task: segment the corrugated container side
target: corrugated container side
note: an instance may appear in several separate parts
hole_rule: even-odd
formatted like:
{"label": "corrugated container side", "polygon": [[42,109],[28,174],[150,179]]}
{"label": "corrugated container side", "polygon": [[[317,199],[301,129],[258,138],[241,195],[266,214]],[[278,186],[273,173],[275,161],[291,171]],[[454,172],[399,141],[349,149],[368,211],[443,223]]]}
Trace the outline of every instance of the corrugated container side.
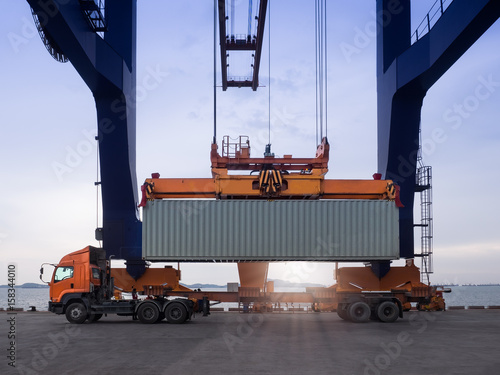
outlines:
{"label": "corrugated container side", "polygon": [[143,257],[148,260],[165,261],[285,261],[295,260],[322,261],[360,261],[376,259],[384,260],[397,259],[399,255],[399,222],[398,210],[394,202],[361,200],[275,201],[229,200],[157,200],[148,202],[143,215]]}

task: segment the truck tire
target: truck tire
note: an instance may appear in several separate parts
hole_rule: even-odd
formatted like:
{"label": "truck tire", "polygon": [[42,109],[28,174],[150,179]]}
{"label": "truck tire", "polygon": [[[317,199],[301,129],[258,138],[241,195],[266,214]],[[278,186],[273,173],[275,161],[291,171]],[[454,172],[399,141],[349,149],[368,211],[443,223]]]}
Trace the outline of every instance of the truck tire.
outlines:
{"label": "truck tire", "polygon": [[392,322],[396,321],[399,315],[399,308],[394,302],[388,301],[384,301],[379,304],[377,308],[377,315],[381,322]]}
{"label": "truck tire", "polygon": [[165,319],[165,314],[164,312],[160,312],[159,316],[157,320],[157,322],[160,322]]}
{"label": "truck tire", "polygon": [[137,316],[141,323],[148,324],[153,324],[157,322],[160,315],[160,313],[158,307],[153,303],[146,303],[148,302],[141,304],[137,312]]}
{"label": "truck tire", "polygon": [[66,310],[66,317],[69,322],[73,324],[80,324],[84,323],[87,318],[88,314],[87,310],[83,304],[81,303],[71,303]]}
{"label": "truck tire", "polygon": [[166,318],[169,323],[178,324],[184,323],[186,321],[188,317],[188,313],[185,307],[182,303],[176,302],[172,303],[171,303],[166,307],[165,312],[165,314]]}
{"label": "truck tire", "polygon": [[349,314],[348,307],[346,308],[344,305],[340,304],[339,304],[337,308],[337,314],[341,319],[346,320],[350,320]]}
{"label": "truck tire", "polygon": [[370,319],[371,311],[370,307],[367,303],[360,301],[351,304],[348,309],[349,314],[351,321],[355,322],[356,323],[362,323],[366,322]]}
{"label": "truck tire", "polygon": [[96,322],[100,319],[102,318],[103,314],[93,314],[91,313],[88,317],[89,324],[91,322]]}

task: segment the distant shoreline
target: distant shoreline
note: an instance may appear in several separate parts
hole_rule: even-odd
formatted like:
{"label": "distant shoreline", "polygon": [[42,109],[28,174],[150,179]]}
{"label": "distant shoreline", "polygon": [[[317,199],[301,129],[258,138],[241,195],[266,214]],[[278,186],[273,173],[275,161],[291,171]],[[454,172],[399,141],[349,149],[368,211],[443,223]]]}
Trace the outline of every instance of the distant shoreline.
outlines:
{"label": "distant shoreline", "polygon": [[435,283],[432,285],[436,286],[449,287],[460,287],[458,286],[468,287],[473,286],[471,287],[482,286],[493,286],[497,287],[500,286],[500,284],[493,284],[495,283],[487,284],[441,284]]}
{"label": "distant shoreline", "polygon": [[[47,289],[50,287],[47,285],[32,283],[24,283],[26,284],[16,285],[15,284],[14,288],[33,289]],[[11,288],[11,286],[7,285],[0,285],[0,288]]]}
{"label": "distant shoreline", "polygon": [[[274,281],[274,286],[279,288],[284,287],[295,288],[318,287],[328,287],[324,285],[316,283],[306,283],[308,282],[300,283],[290,282],[285,280],[275,279],[269,279],[268,281]],[[189,285],[184,284],[180,284],[188,288],[227,288],[227,285],[207,284],[198,283]]]}
{"label": "distant shoreline", "polygon": [[500,284],[463,284],[460,286],[500,286]]}
{"label": "distant shoreline", "polygon": [[[275,281],[275,287],[325,287],[324,285],[311,283],[294,283],[288,282],[281,280],[272,280]],[[33,283],[23,283],[25,284],[15,285],[15,288],[30,289],[47,289],[50,287],[48,285]],[[194,289],[199,288],[226,288],[226,285],[206,284],[197,283],[195,284],[187,285],[181,284],[188,288]],[[483,286],[490,286],[499,287],[500,284],[490,283],[492,284],[464,284],[460,285],[456,284],[445,284],[440,286],[447,287],[453,287],[462,286],[466,287]],[[11,287],[7,285],[0,285],[0,288],[6,289]]]}

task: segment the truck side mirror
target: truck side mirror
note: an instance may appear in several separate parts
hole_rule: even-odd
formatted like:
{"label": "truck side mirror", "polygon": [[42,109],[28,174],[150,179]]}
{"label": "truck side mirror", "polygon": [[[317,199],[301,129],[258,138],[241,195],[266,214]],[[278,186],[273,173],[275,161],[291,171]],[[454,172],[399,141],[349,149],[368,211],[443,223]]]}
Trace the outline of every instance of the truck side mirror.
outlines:
{"label": "truck side mirror", "polygon": [[44,269],[44,265],[49,265],[55,268],[56,266],[56,265],[48,263],[43,263],[40,268],[40,279],[43,283],[48,284],[50,283],[50,279],[48,282],[44,280],[43,279]]}

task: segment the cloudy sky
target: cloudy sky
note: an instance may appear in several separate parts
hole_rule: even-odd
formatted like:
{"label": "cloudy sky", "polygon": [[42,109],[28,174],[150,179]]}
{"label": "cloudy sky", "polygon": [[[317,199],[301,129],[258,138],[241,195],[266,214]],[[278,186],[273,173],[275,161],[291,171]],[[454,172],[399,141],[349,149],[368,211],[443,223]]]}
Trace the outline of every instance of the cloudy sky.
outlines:
{"label": "cloudy sky", "polygon": [[[18,264],[18,283],[37,282],[39,265],[44,262],[56,262],[67,253],[94,243],[94,231],[99,219],[96,195],[96,147],[92,140],[96,127],[95,105],[91,94],[70,63],[60,65],[47,53],[33,25],[29,7],[25,1],[5,0],[7,13],[0,25],[1,86],[0,93],[2,134],[0,152],[1,174],[0,197],[0,284],[6,284],[8,262]],[[434,251],[435,273],[430,281],[462,283],[499,282],[500,244],[498,187],[500,183],[500,128],[498,124],[500,93],[500,52],[497,48],[500,26],[496,23],[442,78],[426,95],[422,115],[422,136],[425,147],[424,161],[434,168]],[[213,123],[213,1],[138,0],[138,86],[153,70],[161,72],[155,89],[143,92],[138,102],[137,123],[137,172],[139,184],[153,172],[160,172],[163,177],[210,177],[209,155]],[[267,28],[261,70],[261,87],[256,93],[248,89],[231,89],[217,94],[218,142],[224,134],[250,136],[254,156],[262,153],[267,142],[270,118],[272,150],[278,155],[313,156],[315,151],[315,124],[314,1],[271,0],[270,32],[271,38],[270,66]],[[328,178],[370,178],[377,168],[376,121],[376,76],[375,39],[370,31],[375,17],[375,0],[328,1],[329,113],[328,137],[332,148]],[[329,264],[310,264],[284,263],[271,265],[269,277],[331,284],[333,266]],[[237,280],[236,265],[181,265],[184,283],[207,282],[223,284]],[[414,30],[435,0],[419,0],[413,10]],[[244,61],[230,60],[233,75],[246,75]],[[236,24],[236,33],[246,33],[247,24]],[[54,167],[67,164],[69,170],[62,174]],[[345,54],[346,45],[355,47],[355,53]],[[247,1],[240,1],[244,13]],[[487,91],[480,87],[490,81]]]}

